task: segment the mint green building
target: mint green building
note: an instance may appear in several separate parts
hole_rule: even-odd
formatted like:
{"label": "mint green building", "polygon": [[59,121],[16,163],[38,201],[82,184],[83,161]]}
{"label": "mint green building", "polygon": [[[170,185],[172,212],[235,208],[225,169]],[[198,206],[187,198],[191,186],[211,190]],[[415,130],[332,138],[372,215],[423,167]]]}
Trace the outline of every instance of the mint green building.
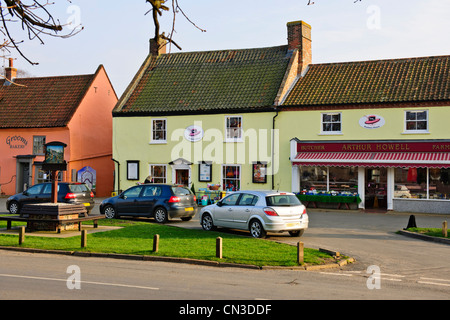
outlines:
{"label": "mint green building", "polygon": [[116,162],[116,189],[123,189],[144,182],[181,184],[198,189],[229,191],[252,189],[271,189],[303,193],[348,195],[361,199],[350,208],[429,212],[450,212],[450,141],[447,120],[450,114],[449,56],[323,64],[312,64],[311,26],[301,21],[287,23],[287,44],[276,47],[181,53],[166,53],[151,42],[151,52],[113,111],[113,157]]}

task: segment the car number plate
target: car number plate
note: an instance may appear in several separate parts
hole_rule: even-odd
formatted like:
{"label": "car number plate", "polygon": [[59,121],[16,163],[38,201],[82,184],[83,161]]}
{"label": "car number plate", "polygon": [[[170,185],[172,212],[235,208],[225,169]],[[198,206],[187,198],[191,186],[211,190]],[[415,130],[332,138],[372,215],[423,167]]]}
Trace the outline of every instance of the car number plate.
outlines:
{"label": "car number plate", "polygon": [[300,223],[287,223],[286,226],[289,227],[295,227],[300,226]]}
{"label": "car number plate", "polygon": [[87,207],[90,206],[90,203],[83,203],[83,205]]}
{"label": "car number plate", "polygon": [[185,211],[194,211],[193,207],[188,207],[190,208],[185,208]]}

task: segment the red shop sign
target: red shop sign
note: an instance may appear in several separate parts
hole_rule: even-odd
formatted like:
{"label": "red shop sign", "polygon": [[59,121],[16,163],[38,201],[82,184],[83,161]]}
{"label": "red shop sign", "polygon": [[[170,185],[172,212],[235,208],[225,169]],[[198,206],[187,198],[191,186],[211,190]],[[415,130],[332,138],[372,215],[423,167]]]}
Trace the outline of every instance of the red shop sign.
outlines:
{"label": "red shop sign", "polygon": [[316,153],[321,152],[432,152],[436,153],[443,152],[450,152],[450,141],[413,142],[403,141],[382,141],[378,142],[301,142],[297,143],[297,152],[314,152]]}

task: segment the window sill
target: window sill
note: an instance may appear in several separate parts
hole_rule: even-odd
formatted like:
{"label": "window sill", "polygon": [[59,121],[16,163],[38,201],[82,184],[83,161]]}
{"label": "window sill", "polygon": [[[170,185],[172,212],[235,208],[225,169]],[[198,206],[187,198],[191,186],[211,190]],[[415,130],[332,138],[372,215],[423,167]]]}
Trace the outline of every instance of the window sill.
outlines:
{"label": "window sill", "polygon": [[160,144],[159,145],[163,144],[167,144],[167,141],[165,140],[161,140],[163,141],[151,141],[148,143],[152,145],[156,145]]}
{"label": "window sill", "polygon": [[428,131],[406,131],[401,133],[403,135],[416,135],[423,134],[427,135],[432,134]]}
{"label": "window sill", "polygon": [[322,136],[328,136],[333,135],[337,136],[339,135],[343,135],[343,132],[322,132],[317,135]]}

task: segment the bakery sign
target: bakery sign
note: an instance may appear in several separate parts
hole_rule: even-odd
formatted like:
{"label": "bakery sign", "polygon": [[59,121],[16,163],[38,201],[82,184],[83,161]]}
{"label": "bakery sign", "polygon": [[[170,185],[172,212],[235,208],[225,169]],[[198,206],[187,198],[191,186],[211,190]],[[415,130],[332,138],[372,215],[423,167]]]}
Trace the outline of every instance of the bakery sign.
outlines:
{"label": "bakery sign", "polygon": [[367,129],[377,129],[383,127],[385,124],[385,119],[382,117],[378,115],[366,115],[368,116],[363,116],[359,121],[360,126]]}
{"label": "bakery sign", "polygon": [[28,144],[28,142],[24,137],[20,136],[8,136],[6,139],[6,144],[9,145],[10,149],[25,149],[25,148]]}

